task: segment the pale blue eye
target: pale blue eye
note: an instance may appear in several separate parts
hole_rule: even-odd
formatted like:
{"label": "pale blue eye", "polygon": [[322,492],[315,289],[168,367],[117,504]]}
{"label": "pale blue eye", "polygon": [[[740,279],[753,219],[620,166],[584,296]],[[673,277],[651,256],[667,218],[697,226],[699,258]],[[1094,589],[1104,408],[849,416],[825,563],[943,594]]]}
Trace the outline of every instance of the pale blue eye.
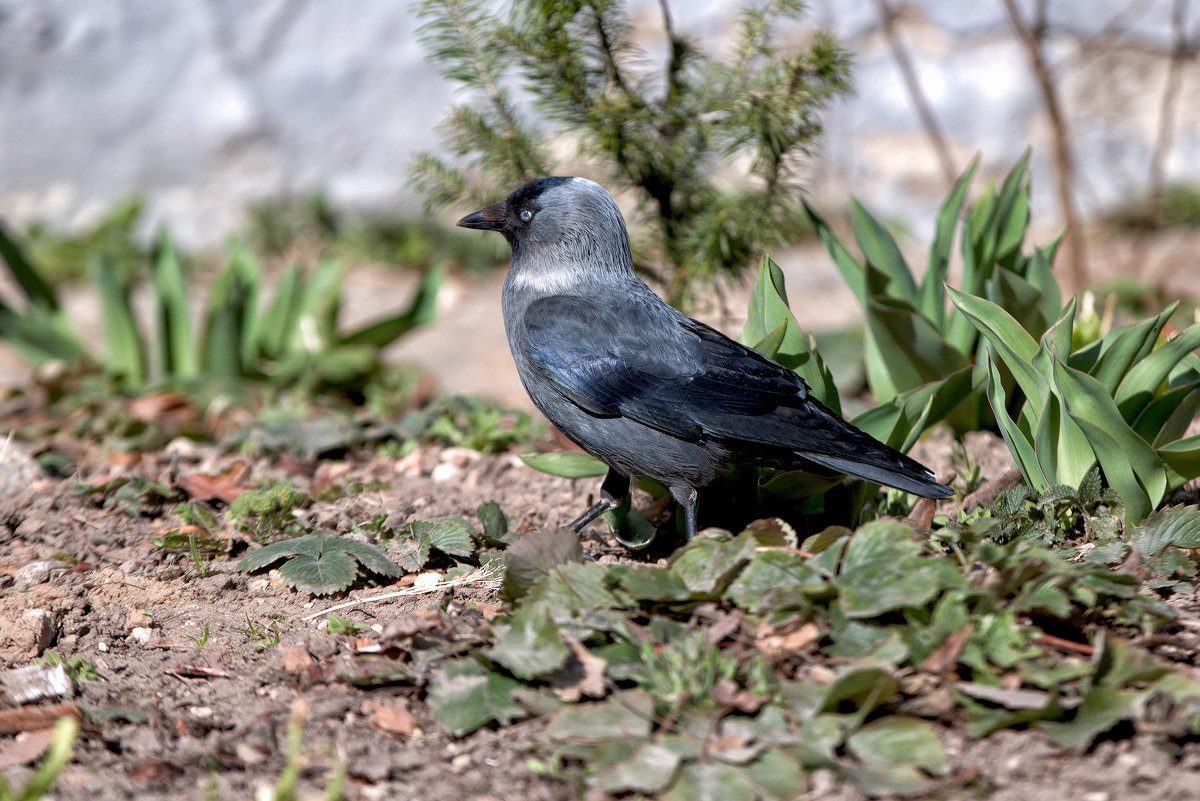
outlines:
{"label": "pale blue eye", "polygon": [[530,210],[526,209],[519,212],[519,217],[522,222],[528,224],[532,219],[534,215]]}

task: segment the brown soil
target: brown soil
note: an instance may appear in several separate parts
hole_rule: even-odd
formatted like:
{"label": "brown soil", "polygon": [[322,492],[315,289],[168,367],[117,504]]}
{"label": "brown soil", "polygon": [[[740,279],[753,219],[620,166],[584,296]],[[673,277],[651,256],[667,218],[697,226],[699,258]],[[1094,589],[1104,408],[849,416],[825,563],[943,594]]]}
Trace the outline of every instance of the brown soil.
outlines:
{"label": "brown soil", "polygon": [[[294,715],[303,719],[301,797],[321,797],[336,753],[347,767],[347,799],[568,799],[580,794],[570,777],[550,777],[533,769],[541,725],[535,722],[451,740],[433,722],[416,689],[407,683],[366,689],[314,680],[309,666],[331,662],[354,648],[353,638],[329,634],[324,623],[302,619],[343,599],[315,599],[289,589],[275,574],[245,575],[235,571],[237,555],[215,559],[203,577],[187,555],[158,548],[151,541],[162,528],[179,523],[168,509],[144,508],[132,516],[120,508],[103,508],[75,487],[132,471],[169,483],[185,475],[219,473],[237,458],[194,446],[173,448],[116,468],[96,451],[70,480],[35,478],[5,492],[0,501],[0,669],[28,666],[46,649],[91,661],[106,680],[82,681],[71,703],[114,719],[87,726],[52,796],[63,799],[252,798],[272,787],[284,768],[287,724]],[[595,481],[564,481],[532,471],[511,455],[486,457],[429,449],[397,462],[375,458],[316,468],[310,483],[387,481],[392,487],[315,504],[303,513],[320,526],[344,533],[383,512],[395,523],[450,514],[470,516],[482,501],[497,500],[517,531],[561,525],[585,505]],[[1087,755],[1064,754],[1036,732],[1003,732],[976,743],[952,728],[944,732],[957,778],[952,796],[1031,800],[1195,799],[1200,780],[1200,748],[1187,744],[1168,753],[1150,737],[1101,742]],[[447,603],[447,592],[373,602],[369,600],[339,614],[379,628],[418,609],[438,607],[467,626],[476,614],[465,601],[495,604],[494,589],[466,587]],[[813,777],[806,799],[859,799],[859,792],[821,771]],[[1005,469],[1002,444],[978,436],[970,444],[987,475]],[[4,476],[37,475],[21,448],[12,443],[1,462]],[[31,773],[27,764],[4,764],[4,777],[19,788]],[[284,476],[278,461],[251,464],[253,478]],[[246,625],[277,626],[279,643],[266,646]],[[597,535],[585,543],[592,554],[621,553],[611,542]],[[18,738],[0,732],[0,762],[15,753]],[[929,460],[947,462],[945,441],[925,444]],[[347,599],[365,599],[380,594],[380,588],[358,586]]]}

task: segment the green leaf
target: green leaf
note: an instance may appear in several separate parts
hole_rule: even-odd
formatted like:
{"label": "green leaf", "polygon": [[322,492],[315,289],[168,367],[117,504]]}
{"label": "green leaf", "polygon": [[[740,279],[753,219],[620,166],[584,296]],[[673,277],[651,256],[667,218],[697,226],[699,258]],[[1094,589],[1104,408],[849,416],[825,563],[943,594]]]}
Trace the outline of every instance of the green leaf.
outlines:
{"label": "green leaf", "polygon": [[528,680],[543,676],[561,668],[570,653],[569,648],[545,605],[537,602],[520,606],[509,618],[507,622],[495,625],[496,638],[493,646],[485,651],[487,656],[502,665],[519,678]]}
{"label": "green leaf", "polygon": [[153,269],[154,301],[157,320],[157,342],[159,353],[159,366],[164,377],[193,378],[198,372],[198,354],[195,346],[189,302],[189,293],[181,259],[169,233],[164,226],[159,233]]}
{"label": "green leaf", "polygon": [[949,373],[967,366],[967,357],[946,342],[940,331],[904,301],[889,298],[873,297],[868,303],[867,320],[870,333],[879,350],[891,384],[901,393],[943,378]]}
{"label": "green leaf", "polygon": [[359,344],[368,344],[378,348],[384,348],[413,329],[432,321],[435,317],[437,296],[444,277],[444,269],[435,267],[426,272],[417,291],[408,308],[397,314],[368,324],[342,337],[340,344],[350,345]]}
{"label": "green leaf", "polygon": [[238,563],[238,571],[253,572],[284,558],[293,557],[280,568],[280,575],[293,587],[303,586],[315,595],[323,595],[342,590],[349,586],[357,576],[356,559],[373,572],[388,576],[399,575],[399,568],[374,546],[358,541],[317,533],[273,543],[249,554]]}
{"label": "green leaf", "polygon": [[824,690],[816,707],[817,712],[836,712],[842,704],[851,704],[856,708],[858,717],[862,720],[873,711],[891,700],[899,690],[899,684],[890,671],[882,667],[866,665],[848,667],[840,671],[834,679]]}
{"label": "green leaf", "polygon": [[911,305],[917,303],[917,288],[910,269],[904,259],[897,244],[886,228],[873,217],[857,200],[852,198],[851,203],[851,218],[857,241],[868,264],[886,275],[890,282],[887,289],[887,295],[901,298]]}
{"label": "green leaf", "polygon": [[1038,343],[1013,317],[1000,307],[983,298],[969,295],[947,286],[947,292],[955,304],[988,341],[1001,362],[1012,372],[1026,397],[1040,405],[1044,404],[1048,393],[1048,383],[1032,366],[1032,362],[1037,353]]}
{"label": "green leaf", "polygon": [[577,613],[588,613],[601,608],[620,606],[618,599],[608,590],[608,569],[594,563],[567,563],[554,568],[539,583],[530,595],[530,599],[536,599],[552,610],[555,617],[560,619],[565,615],[573,615]]}
{"label": "green leaf", "polygon": [[[939,379],[896,396],[889,401],[859,415],[851,421],[855,426],[884,443],[903,452],[908,450],[925,430],[944,419],[975,391],[976,371],[967,365]],[[980,370],[980,377],[987,374]]]}
{"label": "green leaf", "polygon": [[1141,692],[1137,691],[1118,690],[1105,687],[1093,687],[1088,692],[1072,720],[1068,722],[1040,721],[1036,724],[1044,730],[1051,740],[1061,747],[1078,751],[1088,749],[1097,736],[1109,730],[1122,721],[1132,717],[1134,704]]}
{"label": "green leaf", "polygon": [[568,529],[561,528],[552,530],[539,530],[523,535],[512,543],[506,551],[506,571],[502,589],[502,597],[509,601],[516,600],[526,595],[536,583],[558,566],[569,563],[583,562],[583,551],[577,535]]}
{"label": "green leaf", "polygon": [[631,792],[652,795],[659,792],[668,786],[674,778],[682,760],[681,756],[672,750],[654,742],[640,744],[629,759],[619,763],[600,777],[600,785],[607,793],[620,793]]}
{"label": "green leaf", "polygon": [[337,549],[358,560],[361,565],[371,572],[383,576],[394,577],[400,575],[399,567],[390,560],[382,550],[369,543],[345,537],[340,537],[326,541],[330,543],[335,543]]}
{"label": "green leaf", "polygon": [[1126,522],[1131,525],[1136,524],[1156,506],[1166,492],[1167,478],[1162,460],[1149,445],[1135,433],[1123,419],[1112,398],[1102,385],[1092,376],[1071,368],[1057,359],[1054,363],[1053,380],[1070,416],[1085,432],[1109,482],[1122,497],[1126,505]]}
{"label": "green leaf", "polygon": [[512,697],[511,692],[520,686],[516,680],[488,670],[471,659],[459,659],[447,663],[435,672],[430,682],[428,698],[430,709],[435,719],[451,736],[461,737],[494,720],[504,726],[527,715],[525,711]]}
{"label": "green leaf", "polygon": [[1169,485],[1172,489],[1176,489],[1188,481],[1200,475],[1200,434],[1159,447],[1158,453],[1168,468],[1170,481]]}
{"label": "green leaf", "polygon": [[848,737],[846,743],[847,750],[863,762],[868,764],[885,765],[899,763],[907,763],[931,772],[938,770],[946,762],[946,754],[942,742],[927,723],[915,718],[893,715],[869,723]]}
{"label": "green leaf", "polygon": [[1006,269],[998,269],[986,283],[986,294],[987,298],[1014,316],[1025,330],[1036,338],[1041,336],[1058,314],[1059,310],[1055,308],[1053,316],[1045,316],[1041,307],[1041,291],[1016,273]]}
{"label": "green leaf", "polygon": [[885,797],[892,798],[923,794],[930,789],[931,781],[914,766],[906,764],[871,764],[845,767],[845,773],[863,793],[874,798]]}
{"label": "green leaf", "polygon": [[292,350],[301,349],[299,325],[304,286],[303,272],[298,264],[292,264],[281,274],[270,303],[262,317],[262,323],[256,328],[256,344],[259,355],[269,359],[280,360]]}
{"label": "green leaf", "polygon": [[822,242],[826,247],[842,276],[864,309],[869,295],[865,268],[854,257],[828,225],[806,201],[802,201],[807,215]]}
{"label": "green leaf", "polygon": [[743,770],[737,767],[714,761],[708,762],[691,762],[684,766],[673,786],[658,797],[663,801],[756,801],[758,796],[752,783]]}
{"label": "green leaf", "polygon": [[755,554],[756,543],[752,535],[744,534],[730,540],[719,540],[702,534],[697,536],[671,557],[670,568],[693,593],[714,593],[720,590],[733,573],[740,570]]}
{"label": "green leaf", "polygon": [[1118,387],[1114,397],[1123,417],[1131,422],[1139,410],[1146,406],[1175,367],[1189,354],[1200,346],[1200,324],[1191,326],[1173,339],[1150,353],[1128,369]]}
{"label": "green leaf", "polygon": [[23,247],[0,220],[0,256],[4,261],[10,273],[22,290],[30,305],[52,312],[60,308],[57,297],[53,289],[45,280],[26,256]]}
{"label": "green leaf", "polygon": [[1059,397],[1052,393],[1041,411],[1041,416],[1033,439],[1034,447],[1042,474],[1055,483],[1077,486],[1096,464],[1096,458],[1087,436],[1077,423],[1070,417]]}
{"label": "green leaf", "polygon": [[1147,356],[1151,352],[1159,334],[1178,304],[1177,302],[1158,315],[1115,328],[1101,339],[1101,349],[1097,361],[1088,372],[1105,388],[1110,395],[1115,395],[1132,367]]}
{"label": "green leaf", "polygon": [[829,587],[828,583],[822,575],[808,563],[808,559],[792,551],[779,550],[759,551],[723,594],[740,607],[756,613],[773,608],[777,598],[789,590],[798,590],[805,593],[821,593]]}
{"label": "green leaf", "polygon": [[570,479],[603,476],[607,474],[608,468],[604,463],[589,454],[578,452],[553,452],[521,457],[522,461],[531,468],[553,475]]}
{"label": "green leaf", "polygon": [[94,256],[90,261],[92,277],[100,298],[108,353],[107,366],[110,372],[122,378],[126,386],[138,388],[144,385],[147,378],[146,354],[131,304],[129,283],[119,276],[113,264],[106,257]]}
{"label": "green leaf", "polygon": [[1037,491],[1042,491],[1051,483],[1050,479],[1042,472],[1034,446],[1029,437],[1011,417],[1007,409],[1008,402],[1003,386],[1003,380],[996,362],[984,351],[984,362],[989,378],[987,389],[988,398],[1002,435],[1026,482]]}
{"label": "green leaf", "polygon": [[942,330],[946,311],[946,302],[943,284],[947,277],[955,230],[958,225],[967,192],[979,163],[977,155],[967,169],[956,181],[938,213],[934,239],[930,249],[927,269],[919,290],[918,307],[922,313],[937,329]]}
{"label": "green leaf", "polygon": [[1130,543],[1139,550],[1145,559],[1150,560],[1168,547],[1191,549],[1200,548],[1200,507],[1190,505],[1171,507],[1157,512],[1149,516],[1131,532]]}
{"label": "green leaf", "polygon": [[474,528],[463,517],[450,516],[427,521],[416,520],[410,523],[409,527],[414,536],[445,554],[466,557],[474,553]]}
{"label": "green leaf", "polygon": [[765,750],[762,755],[743,768],[743,773],[753,784],[759,796],[767,801],[787,801],[803,796],[806,790],[806,780],[804,768],[799,761],[779,747],[773,747]]}
{"label": "green leaf", "polygon": [[1160,446],[1173,442],[1181,437],[1194,419],[1200,406],[1200,384],[1193,383],[1173,388],[1153,399],[1142,408],[1131,422],[1133,430],[1140,436],[1155,446]]}
{"label": "green leaf", "polygon": [[476,515],[483,529],[481,539],[485,544],[502,545],[511,542],[513,538],[510,534],[508,521],[498,503],[494,501],[488,501],[477,508]]}
{"label": "green leaf", "polygon": [[292,587],[305,587],[315,595],[323,595],[344,590],[352,584],[357,574],[356,566],[353,559],[342,552],[335,550],[321,553],[314,557],[301,553],[286,562],[279,569],[280,576]]}
{"label": "green leaf", "polygon": [[674,571],[658,566],[631,566],[620,579],[620,586],[637,601],[681,601],[690,599],[693,594]]}
{"label": "green leaf", "polygon": [[749,304],[747,322],[738,340],[797,373],[809,386],[816,398],[839,412],[840,403],[832,375],[821,360],[812,337],[803,332],[789,308],[783,273],[775,262],[765,254],[760,262],[759,270]]}
{"label": "green leaf", "polygon": [[647,693],[640,691],[625,691],[605,701],[566,706],[553,715],[546,728],[546,737],[552,741],[574,743],[596,743],[608,740],[640,740],[650,736],[654,714],[654,699]]}

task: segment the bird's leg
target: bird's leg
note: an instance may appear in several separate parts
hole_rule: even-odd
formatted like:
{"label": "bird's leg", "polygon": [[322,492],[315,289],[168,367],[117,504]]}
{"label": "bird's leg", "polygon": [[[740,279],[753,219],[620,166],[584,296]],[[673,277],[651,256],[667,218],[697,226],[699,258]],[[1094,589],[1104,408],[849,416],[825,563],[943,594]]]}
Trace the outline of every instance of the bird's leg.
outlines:
{"label": "bird's leg", "polygon": [[695,535],[697,531],[696,510],[696,505],[698,494],[695,488],[689,487],[671,487],[670,492],[677,502],[683,507],[685,518],[685,530],[686,540],[690,541]]}
{"label": "bird's leg", "polygon": [[580,532],[589,524],[604,513],[616,508],[629,492],[630,486],[630,478],[610,468],[601,486],[600,499],[568,526],[572,531]]}

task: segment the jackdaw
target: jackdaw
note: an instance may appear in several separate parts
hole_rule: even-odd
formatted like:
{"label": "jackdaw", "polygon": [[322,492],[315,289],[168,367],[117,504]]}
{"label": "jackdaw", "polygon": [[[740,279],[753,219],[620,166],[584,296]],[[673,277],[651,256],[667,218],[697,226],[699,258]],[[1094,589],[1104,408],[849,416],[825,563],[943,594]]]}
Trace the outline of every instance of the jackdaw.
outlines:
{"label": "jackdaw", "polygon": [[628,494],[630,476],[651,478],[666,486],[684,510],[687,538],[695,536],[697,493],[727,467],[739,464],[846,474],[929,498],[945,498],[952,493],[921,464],[855,428],[813,397],[799,375],[669,306],[636,276],[623,217],[612,196],[597,183],[578,177],[546,177],[525,184],[506,199],[460,219],[457,226],[501,232],[512,249],[512,262],[502,292],[503,316],[510,348],[521,380],[536,407],[569,438],[610,467],[598,502],[571,524],[577,532]]}

